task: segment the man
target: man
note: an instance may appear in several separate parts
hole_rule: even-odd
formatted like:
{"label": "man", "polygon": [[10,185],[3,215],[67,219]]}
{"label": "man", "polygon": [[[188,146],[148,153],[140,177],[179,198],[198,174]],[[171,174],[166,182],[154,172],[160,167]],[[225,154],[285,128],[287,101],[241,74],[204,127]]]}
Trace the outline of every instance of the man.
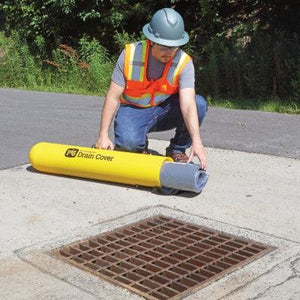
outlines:
{"label": "man", "polygon": [[[194,67],[191,58],[183,51],[179,47],[187,43],[190,37],[184,30],[184,23],[182,17],[174,10],[167,7],[156,12],[149,23],[142,28],[147,40],[127,45],[121,54],[113,73],[111,83],[107,94],[102,112],[99,136],[95,147],[102,149],[114,149],[114,145],[108,136],[109,128],[119,104],[119,108],[115,118],[114,128],[116,149],[133,152],[148,153],[148,143],[147,136],[148,132],[162,131],[176,128],[176,133],[166,151],[166,155],[172,157],[174,161],[188,163],[197,155],[203,169],[207,168],[207,160],[205,150],[201,140],[200,131],[200,126],[207,110],[206,102],[201,96],[195,95],[194,82]],[[184,152],[191,146],[189,157]]]}

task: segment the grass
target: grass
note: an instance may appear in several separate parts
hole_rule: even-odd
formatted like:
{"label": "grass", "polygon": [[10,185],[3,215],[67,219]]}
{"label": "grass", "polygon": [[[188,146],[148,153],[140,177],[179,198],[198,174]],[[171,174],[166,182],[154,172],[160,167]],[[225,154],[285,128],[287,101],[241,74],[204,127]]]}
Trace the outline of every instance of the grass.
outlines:
{"label": "grass", "polygon": [[256,110],[268,112],[274,112],[292,114],[300,114],[300,104],[293,102],[285,103],[279,99],[245,99],[247,98],[241,99],[216,99],[211,97],[207,97],[208,102],[210,106],[216,107],[220,107],[232,109]]}
{"label": "grass", "polygon": [[28,91],[48,92],[51,93],[59,93],[74,94],[78,95],[97,96],[104,96],[105,92],[104,90],[98,93],[94,91],[86,90],[88,89],[78,87],[70,86],[52,86],[42,85],[33,87],[20,85],[21,86],[15,86],[1,85],[0,83],[0,88],[10,88]]}

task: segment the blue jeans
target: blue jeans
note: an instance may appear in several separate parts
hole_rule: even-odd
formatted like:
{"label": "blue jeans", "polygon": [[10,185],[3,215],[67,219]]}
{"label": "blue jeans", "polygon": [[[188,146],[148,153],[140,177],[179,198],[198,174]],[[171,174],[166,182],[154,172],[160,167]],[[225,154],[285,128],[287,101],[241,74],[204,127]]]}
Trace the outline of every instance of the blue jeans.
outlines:
{"label": "blue jeans", "polygon": [[[179,94],[173,94],[160,105],[148,108],[141,108],[130,105],[121,104],[115,118],[114,127],[116,149],[133,152],[141,152],[146,149],[148,144],[147,135],[150,132],[155,132],[164,131],[176,128],[175,136],[170,140],[169,152],[174,153],[185,152],[185,150],[191,146],[191,139],[184,122],[179,105]],[[204,98],[200,95],[196,95],[196,102],[199,120],[201,125],[207,110],[207,104]]]}

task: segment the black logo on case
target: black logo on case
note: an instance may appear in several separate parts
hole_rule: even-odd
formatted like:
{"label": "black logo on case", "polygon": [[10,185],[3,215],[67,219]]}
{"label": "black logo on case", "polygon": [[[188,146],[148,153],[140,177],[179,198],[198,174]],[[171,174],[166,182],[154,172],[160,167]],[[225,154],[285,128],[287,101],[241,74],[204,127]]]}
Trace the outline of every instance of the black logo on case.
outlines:
{"label": "black logo on case", "polygon": [[68,148],[65,153],[65,156],[69,158],[73,158],[76,157],[77,153],[78,153],[79,149],[73,148]]}

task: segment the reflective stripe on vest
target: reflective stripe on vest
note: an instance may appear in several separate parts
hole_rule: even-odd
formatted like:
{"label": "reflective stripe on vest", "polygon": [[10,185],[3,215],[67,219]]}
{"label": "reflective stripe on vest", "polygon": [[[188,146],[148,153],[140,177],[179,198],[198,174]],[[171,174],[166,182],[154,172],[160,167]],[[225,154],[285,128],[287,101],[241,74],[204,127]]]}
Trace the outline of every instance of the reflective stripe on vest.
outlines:
{"label": "reflective stripe on vest", "polygon": [[179,49],[174,56],[172,60],[167,63],[163,71],[162,77],[156,80],[147,80],[147,67],[150,48],[150,41],[143,41],[137,43],[127,44],[125,50],[124,73],[126,80],[126,86],[121,98],[121,103],[134,105],[141,107],[149,107],[157,105],[161,103],[173,94],[178,93],[179,89],[178,84],[179,77],[182,70],[187,63],[191,58],[183,51]]}
{"label": "reflective stripe on vest", "polygon": [[126,45],[126,55],[128,51],[128,57],[125,57],[125,63],[127,64],[126,77],[126,78],[130,78],[130,80],[139,81],[143,82],[144,74],[145,63],[146,47],[146,43],[144,43],[140,45],[136,44],[130,44]]}

